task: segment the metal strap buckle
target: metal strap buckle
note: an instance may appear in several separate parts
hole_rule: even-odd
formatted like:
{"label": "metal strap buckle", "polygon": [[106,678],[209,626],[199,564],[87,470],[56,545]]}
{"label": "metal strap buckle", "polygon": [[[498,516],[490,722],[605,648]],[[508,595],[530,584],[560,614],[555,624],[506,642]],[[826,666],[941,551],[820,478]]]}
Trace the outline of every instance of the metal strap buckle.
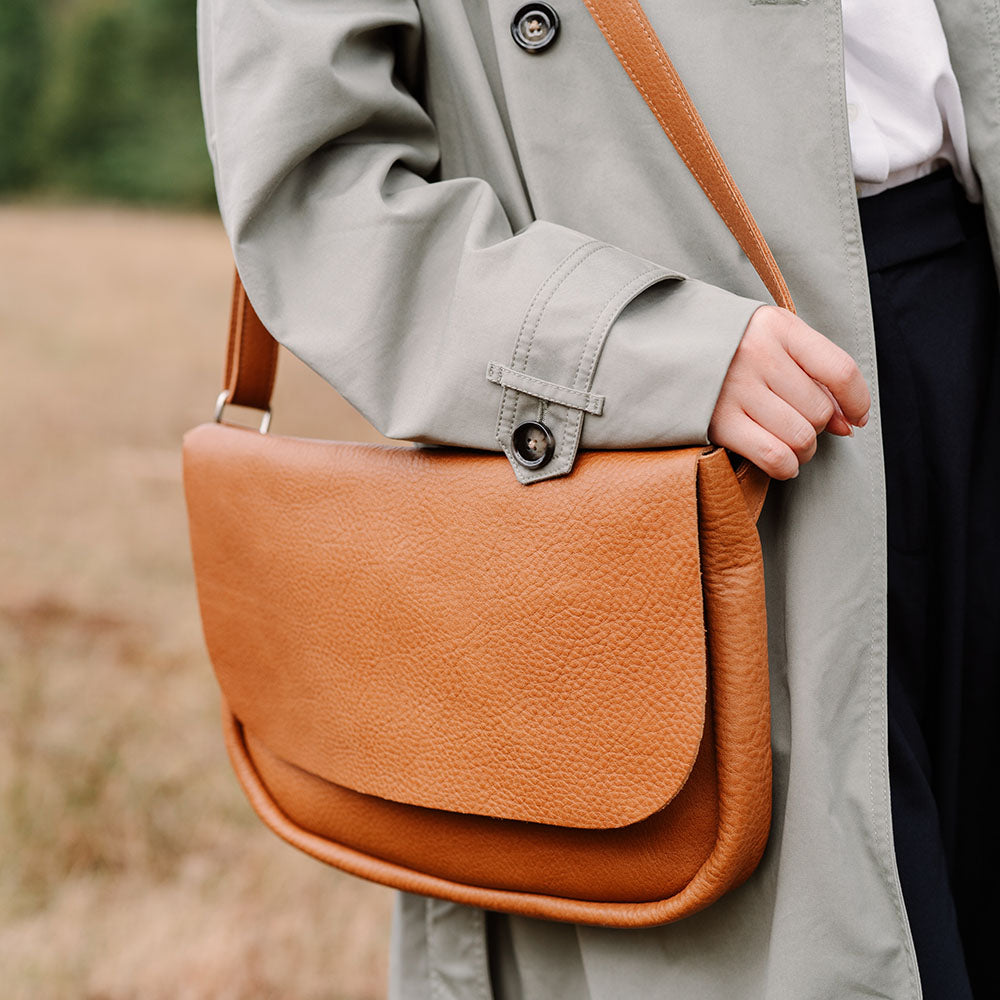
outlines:
{"label": "metal strap buckle", "polygon": [[[217,398],[215,406],[214,417],[215,422],[222,422],[223,413],[229,397],[229,389],[224,389]],[[269,408],[262,410],[262,416],[258,431],[262,434],[268,433],[271,420],[271,409]]]}

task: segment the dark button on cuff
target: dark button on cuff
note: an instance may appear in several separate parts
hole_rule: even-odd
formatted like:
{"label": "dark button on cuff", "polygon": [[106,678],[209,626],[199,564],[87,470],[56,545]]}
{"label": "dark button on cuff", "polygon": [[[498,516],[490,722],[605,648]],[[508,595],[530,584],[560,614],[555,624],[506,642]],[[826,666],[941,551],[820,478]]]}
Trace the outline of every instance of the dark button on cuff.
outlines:
{"label": "dark button on cuff", "polygon": [[530,421],[520,424],[513,432],[511,438],[511,447],[518,462],[527,469],[536,469],[542,467],[550,460],[554,452],[555,444],[552,433],[546,425],[539,422]]}
{"label": "dark button on cuff", "polygon": [[530,52],[538,52],[545,49],[554,42],[559,30],[559,17],[552,7],[544,3],[532,3],[521,7],[514,15],[511,24],[511,33],[517,45]]}

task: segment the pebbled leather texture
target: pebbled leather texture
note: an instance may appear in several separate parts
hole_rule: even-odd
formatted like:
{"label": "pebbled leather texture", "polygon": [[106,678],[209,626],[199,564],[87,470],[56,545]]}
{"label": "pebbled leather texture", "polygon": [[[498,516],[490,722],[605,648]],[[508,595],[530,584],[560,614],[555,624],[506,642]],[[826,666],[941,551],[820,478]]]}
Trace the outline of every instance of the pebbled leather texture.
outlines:
{"label": "pebbled leather texture", "polygon": [[192,536],[206,642],[223,690],[236,716],[275,753],[313,773],[353,790],[413,805],[565,826],[611,828],[641,820],[671,800],[689,775],[702,737],[706,680],[695,489],[698,450],[594,453],[582,458],[574,475],[534,497],[511,478],[503,458],[449,450],[329,445],[207,424],[191,434]]}
{"label": "pebbled leather texture", "polygon": [[425,809],[366,796],[322,780],[274,755],[244,728],[242,732],[247,755],[263,785],[295,823],[327,839],[411,870],[486,890],[520,892],[599,902],[654,901],[679,893],[701,868],[714,847],[719,817],[712,742],[707,741],[687,784],[670,806],[635,824],[612,830],[585,830]]}
{"label": "pebbled leather texture", "polygon": [[184,446],[185,480],[200,606],[209,650],[231,717],[228,740],[233,763],[257,811],[282,836],[325,861],[399,888],[554,919],[625,926],[665,922],[703,907],[752,872],[766,840],[770,811],[769,719],[762,567],[751,503],[724,451],[585,452],[571,475],[530,492],[511,480],[503,456],[461,451],[331,443],[260,435],[247,429],[209,423],[187,433]]}

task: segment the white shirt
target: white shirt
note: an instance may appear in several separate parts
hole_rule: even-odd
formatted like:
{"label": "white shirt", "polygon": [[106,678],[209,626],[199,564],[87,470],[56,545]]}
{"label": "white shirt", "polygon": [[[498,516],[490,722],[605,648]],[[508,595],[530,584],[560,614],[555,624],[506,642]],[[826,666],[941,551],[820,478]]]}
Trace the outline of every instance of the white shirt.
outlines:
{"label": "white shirt", "polygon": [[962,101],[934,0],[842,0],[846,86],[853,165],[859,196],[870,195],[924,175],[949,162],[972,200],[981,200],[980,188],[970,161]]}

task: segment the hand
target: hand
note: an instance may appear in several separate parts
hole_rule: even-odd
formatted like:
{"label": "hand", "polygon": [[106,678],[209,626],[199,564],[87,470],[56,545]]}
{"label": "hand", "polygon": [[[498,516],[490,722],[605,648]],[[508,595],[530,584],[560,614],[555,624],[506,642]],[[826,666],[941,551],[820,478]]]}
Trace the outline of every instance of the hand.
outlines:
{"label": "hand", "polygon": [[731,362],[709,425],[709,440],[750,460],[776,480],[797,477],[800,466],[815,455],[818,434],[825,430],[840,436],[853,436],[852,425],[862,427],[868,422],[871,395],[861,372],[852,357],[786,309],[763,305],[754,313]]}

